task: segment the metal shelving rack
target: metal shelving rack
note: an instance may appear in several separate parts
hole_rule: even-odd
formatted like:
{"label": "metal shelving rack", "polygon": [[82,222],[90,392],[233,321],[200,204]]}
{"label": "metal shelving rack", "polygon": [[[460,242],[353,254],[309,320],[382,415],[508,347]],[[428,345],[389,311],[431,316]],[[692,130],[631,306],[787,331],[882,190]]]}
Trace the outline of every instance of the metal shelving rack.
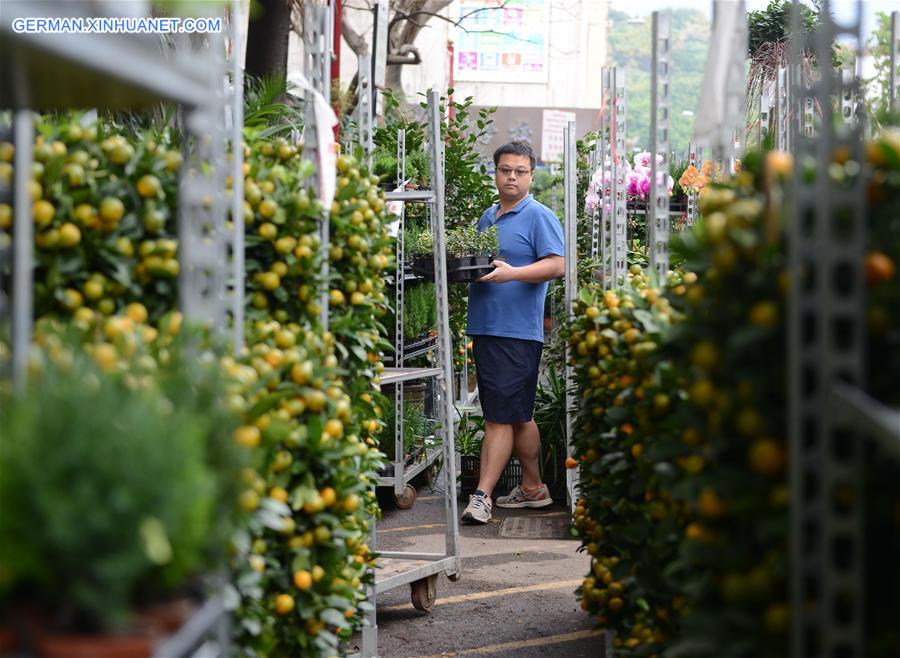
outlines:
{"label": "metal shelving rack", "polygon": [[[565,272],[564,285],[566,318],[570,324],[574,319],[574,306],[577,294],[578,284],[577,249],[577,167],[576,122],[569,121],[564,131],[564,225],[565,247]],[[573,415],[576,405],[576,399],[574,387],[574,370],[570,360],[572,347],[565,340],[566,442],[566,457],[572,457],[574,452],[572,444],[573,430]],[[566,481],[569,507],[573,511],[577,500],[578,474],[576,469],[566,468]],[[596,221],[592,221],[592,237],[596,237]],[[592,255],[597,241],[592,240]]]}
{"label": "metal shelving rack", "polygon": [[[436,215],[436,194],[434,190],[423,191],[398,191],[385,193],[387,201],[404,201],[399,217],[396,257],[395,284],[395,369],[388,369],[385,374],[409,371],[405,366],[406,361],[439,348],[438,341],[427,343],[406,353],[404,319],[405,289],[406,283],[405,264],[406,258],[404,225],[405,219],[405,202],[426,203],[432,217]],[[392,487],[395,505],[400,509],[409,509],[416,501],[416,489],[409,481],[426,470],[440,458],[443,452],[440,447],[426,447],[424,459],[408,467],[405,463],[404,444],[404,388],[401,382],[395,386],[394,405],[394,436],[395,448],[393,465],[393,475],[378,477],[378,486]],[[397,135],[397,188],[401,187],[406,179],[406,131],[401,129]],[[438,334],[449,333],[449,327],[438,326]],[[442,287],[446,295],[446,281],[436,281],[436,285]],[[382,376],[382,384],[392,383],[390,378]],[[435,290],[438,297],[442,292]]]}
{"label": "metal shelving rack", "polygon": [[[459,551],[459,532],[457,503],[455,494],[456,478],[452,385],[453,370],[446,275],[447,271],[445,242],[443,156],[439,96],[435,90],[428,93],[428,134],[431,159],[432,201],[433,214],[431,224],[434,240],[434,263],[438,326],[437,368],[385,368],[380,384],[398,384],[408,381],[430,378],[434,380],[437,402],[437,428],[442,445],[446,522],[445,551],[441,553],[418,553],[398,551],[379,551],[379,566],[374,585],[366,587],[369,599],[374,604],[378,594],[405,585],[410,585],[412,603],[419,610],[430,610],[435,601],[437,577],[442,572],[455,582],[462,574]],[[375,605],[366,613],[362,636],[361,658],[375,658],[377,654],[377,628],[376,609]],[[388,199],[421,200],[422,193],[400,193],[388,194]],[[371,547],[376,551],[376,525],[373,519]]]}
{"label": "metal shelving rack", "polygon": [[[789,363],[789,421],[791,513],[790,527],[792,628],[791,654],[797,656],[863,658],[865,649],[863,494],[861,479],[865,430],[881,440],[896,454],[900,453],[900,414],[883,407],[864,393],[865,290],[862,266],[867,227],[865,181],[861,173],[844,186],[831,183],[826,166],[836,149],[845,149],[853,161],[864,163],[862,121],[847,120],[836,126],[833,122],[833,99],[851,100],[859,90],[858,77],[844,82],[830,66],[822,66],[819,80],[808,86],[797,76],[792,77],[795,98],[808,108],[814,101],[821,110],[821,123],[815,137],[806,132],[813,126],[809,118],[799,117],[792,143],[796,153],[790,225]],[[839,35],[848,35],[861,43],[861,12],[858,4],[853,24],[842,26],[835,23],[826,0],[818,27],[809,35],[801,34],[799,12],[794,5],[791,71],[798,71],[803,48],[813,49],[820,61],[829,62],[832,44]],[[808,161],[819,162],[816,178],[810,181],[802,174]],[[839,490],[851,493],[837,506],[835,496]]]}
{"label": "metal shelving rack", "polygon": [[[226,237],[234,238],[233,254],[242,251],[243,225],[237,212],[233,236],[225,235],[226,105],[224,42],[223,33],[209,32],[205,54],[192,53],[188,39],[180,40],[176,49],[163,53],[159,38],[148,34],[16,33],[11,26],[13,17],[94,17],[89,3],[54,0],[38,3],[21,0],[5,0],[0,21],[0,55],[10,76],[0,76],[0,107],[14,109],[12,137],[15,143],[13,196],[14,214],[11,322],[13,363],[12,376],[15,387],[23,386],[33,328],[33,231],[28,187],[33,157],[34,120],[31,111],[75,106],[120,109],[147,108],[161,101],[175,102],[183,108],[188,148],[179,197],[179,230],[181,270],[179,277],[180,308],[187,320],[210,324],[224,335],[227,309],[226,292]],[[223,656],[229,652],[230,635],[228,613],[219,597],[212,597],[179,631],[155,651],[158,658],[179,658],[196,655]],[[241,171],[241,97],[232,95],[231,124],[237,172]],[[236,266],[233,284],[237,290],[243,291],[243,269]],[[234,53],[239,53],[237,21],[233,21]],[[231,297],[232,311],[244,303],[241,293]],[[237,1],[233,6],[234,16],[240,15]],[[234,90],[241,89],[236,78]]]}
{"label": "metal shelving rack", "polygon": [[647,218],[647,228],[650,257],[650,269],[656,271],[659,287],[665,286],[668,269],[669,211],[670,206],[667,181],[669,168],[669,119],[670,35],[671,13],[654,11],[652,15],[652,33],[650,146],[651,162],[650,211]]}
{"label": "metal shelving rack", "polygon": [[625,152],[626,118],[627,105],[625,81],[625,71],[618,71],[616,67],[602,69],[604,109],[602,113],[605,118],[601,130],[602,141],[601,153],[603,172],[603,187],[599,250],[601,265],[601,280],[614,287],[627,270],[627,192],[625,180],[626,167]]}

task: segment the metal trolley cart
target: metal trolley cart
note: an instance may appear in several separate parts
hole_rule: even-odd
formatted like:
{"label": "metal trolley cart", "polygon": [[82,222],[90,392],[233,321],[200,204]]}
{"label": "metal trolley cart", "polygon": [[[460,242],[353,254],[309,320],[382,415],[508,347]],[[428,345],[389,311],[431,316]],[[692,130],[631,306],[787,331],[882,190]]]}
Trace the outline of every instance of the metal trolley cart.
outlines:
{"label": "metal trolley cart", "polygon": [[[444,553],[418,553],[395,551],[381,552],[374,586],[368,586],[368,594],[371,601],[376,603],[378,594],[405,585],[410,585],[412,603],[419,610],[430,610],[436,598],[436,579],[442,572],[455,582],[461,575],[461,560],[459,554],[459,532],[457,502],[454,494],[456,477],[453,418],[451,337],[449,331],[448,295],[446,280],[446,255],[444,235],[444,195],[439,100],[438,93],[432,90],[428,95],[428,132],[433,190],[430,201],[433,211],[431,224],[434,240],[434,256],[438,331],[437,368],[386,368],[381,379],[382,385],[429,378],[434,381],[436,395],[437,437],[442,445],[437,451],[443,458],[444,492],[446,517],[446,547]],[[361,658],[374,658],[377,654],[377,633],[375,606],[367,613],[362,635]],[[376,529],[373,521],[371,546],[377,550]]]}
{"label": "metal trolley cart", "polygon": [[[449,333],[449,326],[438,325],[438,336],[416,343],[407,345],[404,316],[406,283],[419,279],[406,273],[406,248],[404,234],[406,203],[425,203],[433,228],[437,207],[436,189],[428,190],[398,191],[386,193],[386,200],[404,202],[399,214],[397,241],[395,281],[395,340],[394,369],[389,369],[382,378],[382,384],[395,384],[394,407],[394,437],[387,437],[387,441],[393,438],[395,446],[392,474],[379,477],[377,485],[392,488],[394,503],[399,509],[410,509],[416,502],[416,489],[410,482],[415,477],[431,468],[444,453],[440,446],[426,444],[422,458],[409,465],[405,463],[404,446],[404,390],[403,381],[395,379],[396,374],[388,376],[387,372],[410,371],[405,366],[406,362],[438,349],[441,334]],[[399,130],[397,136],[398,188],[405,182],[406,163],[405,130]],[[446,281],[436,282],[446,295]],[[436,289],[437,304],[439,309],[441,291]],[[434,149],[433,140],[428,148]],[[442,166],[438,172],[443,176]],[[443,245],[443,233],[440,241]]]}

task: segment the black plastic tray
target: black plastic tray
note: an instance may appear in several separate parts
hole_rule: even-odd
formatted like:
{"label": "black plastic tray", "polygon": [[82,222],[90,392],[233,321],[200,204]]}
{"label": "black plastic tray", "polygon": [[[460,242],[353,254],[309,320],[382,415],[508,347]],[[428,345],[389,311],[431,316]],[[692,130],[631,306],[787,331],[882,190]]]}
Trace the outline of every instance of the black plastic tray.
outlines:
{"label": "black plastic tray", "polygon": [[[494,270],[492,263],[496,258],[492,256],[480,256],[476,257],[447,258],[447,278],[448,282],[463,283],[474,282]],[[412,265],[413,272],[425,279],[433,282],[435,278],[433,257],[427,255],[419,256],[413,256]],[[502,260],[498,256],[495,260]]]}

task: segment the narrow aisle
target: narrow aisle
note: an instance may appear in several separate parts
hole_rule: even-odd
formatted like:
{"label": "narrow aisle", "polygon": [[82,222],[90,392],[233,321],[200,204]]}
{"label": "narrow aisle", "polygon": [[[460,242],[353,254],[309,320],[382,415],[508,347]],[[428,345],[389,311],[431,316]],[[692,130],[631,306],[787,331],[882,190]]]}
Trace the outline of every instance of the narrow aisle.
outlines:
{"label": "narrow aisle", "polygon": [[[575,552],[579,544],[577,540],[500,538],[502,519],[509,517],[535,517],[565,522],[569,515],[562,503],[542,510],[504,510],[494,507],[494,517],[487,526],[461,526],[461,554],[463,558],[463,577],[454,584],[442,575],[438,581],[437,599],[431,614],[418,611],[411,606],[409,587],[397,588],[378,597],[379,658],[435,658],[447,656],[474,656],[500,658],[527,658],[552,656],[556,658],[597,658],[602,656],[602,636],[594,630],[591,618],[582,611],[573,592],[591,565],[589,555]],[[388,510],[379,524],[378,549],[426,552],[443,550],[444,498],[422,486],[417,504],[410,510]]]}

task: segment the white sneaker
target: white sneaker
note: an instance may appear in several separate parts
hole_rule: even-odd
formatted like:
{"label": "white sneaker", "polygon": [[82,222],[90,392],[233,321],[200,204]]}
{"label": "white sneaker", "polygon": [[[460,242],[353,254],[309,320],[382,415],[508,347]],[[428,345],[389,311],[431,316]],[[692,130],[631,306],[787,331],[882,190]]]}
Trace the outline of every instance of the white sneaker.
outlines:
{"label": "white sneaker", "polygon": [[536,492],[532,494],[526,493],[521,485],[516,486],[505,496],[501,496],[497,498],[497,503],[499,507],[516,509],[521,508],[540,508],[548,506],[553,503],[546,485],[542,484],[541,488]]}
{"label": "white sneaker", "polygon": [[489,497],[482,495],[471,494],[469,503],[461,518],[462,522],[468,524],[485,524],[490,520],[492,503]]}

